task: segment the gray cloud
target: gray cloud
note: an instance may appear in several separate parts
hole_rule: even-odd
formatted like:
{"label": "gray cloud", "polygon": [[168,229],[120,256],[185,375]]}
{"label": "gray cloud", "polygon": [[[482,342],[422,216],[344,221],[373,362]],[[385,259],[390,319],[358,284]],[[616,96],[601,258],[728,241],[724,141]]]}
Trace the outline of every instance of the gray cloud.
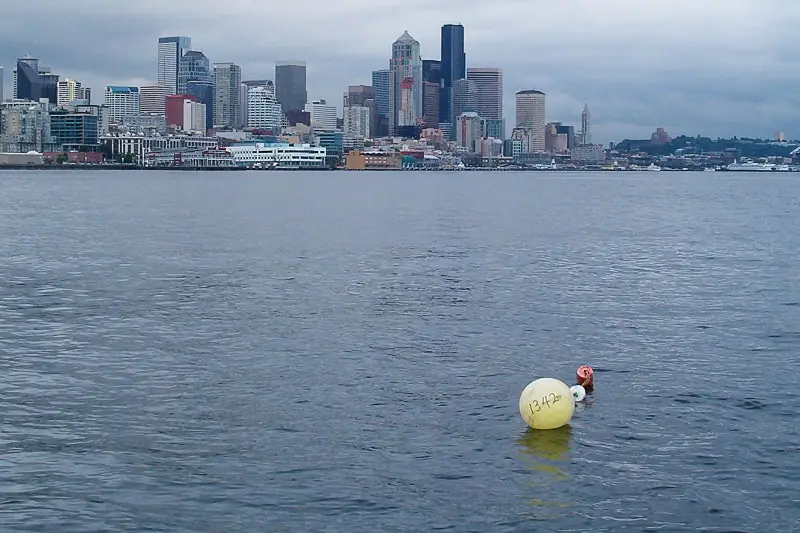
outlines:
{"label": "gray cloud", "polygon": [[106,84],[151,82],[156,77],[156,40],[159,35],[186,35],[213,61],[236,61],[248,78],[273,77],[275,59],[307,59],[310,98],[324,98],[341,106],[341,95],[348,84],[369,83],[371,70],[387,66],[392,41],[406,29],[420,41],[424,58],[438,58],[440,24],[459,22],[466,26],[468,65],[504,68],[506,119],[514,122],[514,92],[535,87],[547,93],[547,118],[576,124],[585,101],[593,111],[595,137],[603,142],[629,136],[646,136],[660,125],[672,133],[769,136],[778,129],[800,138],[800,98],[794,89],[800,77],[792,34],[800,18],[800,4],[792,0],[730,0],[726,2],[686,0],[655,4],[636,0],[565,0],[556,3],[539,0],[440,0],[434,3],[427,0],[344,0],[306,4],[265,2],[261,0],[228,0],[223,3],[200,0],[141,0],[136,3],[110,3],[91,0],[68,4],[51,0],[35,0],[4,6],[0,26],[0,65],[6,65],[6,94],[10,94],[11,74],[15,58],[30,52],[63,76],[75,77],[92,87],[98,96]]}

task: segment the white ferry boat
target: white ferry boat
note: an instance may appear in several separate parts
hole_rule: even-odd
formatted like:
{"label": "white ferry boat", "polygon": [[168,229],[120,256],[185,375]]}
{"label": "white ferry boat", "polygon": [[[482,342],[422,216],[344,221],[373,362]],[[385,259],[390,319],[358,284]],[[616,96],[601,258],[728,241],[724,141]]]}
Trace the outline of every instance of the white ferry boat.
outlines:
{"label": "white ferry boat", "polygon": [[725,170],[729,171],[750,172],[770,172],[774,170],[774,165],[766,163],[759,163],[749,160],[743,160],[739,162],[735,161],[727,166]]}

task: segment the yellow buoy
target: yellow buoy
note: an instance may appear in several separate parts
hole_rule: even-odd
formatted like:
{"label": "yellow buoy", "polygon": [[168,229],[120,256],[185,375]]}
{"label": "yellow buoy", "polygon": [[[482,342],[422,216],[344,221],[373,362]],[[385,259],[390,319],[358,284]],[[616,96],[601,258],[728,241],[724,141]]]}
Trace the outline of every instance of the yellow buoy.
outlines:
{"label": "yellow buoy", "polygon": [[534,429],[545,430],[559,428],[569,423],[573,415],[575,407],[575,400],[569,387],[559,380],[551,378],[540,378],[528,384],[521,394],[519,402],[519,408],[521,416],[528,426]]}

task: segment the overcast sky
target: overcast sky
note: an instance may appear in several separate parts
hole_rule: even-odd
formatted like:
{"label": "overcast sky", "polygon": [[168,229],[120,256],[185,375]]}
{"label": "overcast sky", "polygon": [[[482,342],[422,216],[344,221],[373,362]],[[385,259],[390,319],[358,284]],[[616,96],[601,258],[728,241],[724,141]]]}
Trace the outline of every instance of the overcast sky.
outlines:
{"label": "overcast sky", "polygon": [[647,136],[659,125],[672,134],[723,136],[769,136],[782,129],[791,137],[800,137],[800,56],[797,51],[800,0],[671,0],[665,3],[624,0],[356,0],[285,2],[258,0],[141,0],[134,2],[30,0],[5,4],[0,22],[0,64],[5,66],[5,95],[11,97],[11,75],[16,57],[30,53],[63,77],[73,77],[93,88],[96,101],[100,101],[105,84],[141,84],[155,81],[158,36],[190,35],[194,47],[216,62],[234,61],[243,67],[243,78],[274,78],[274,61],[299,58],[308,61],[308,99],[324,98],[341,106],[342,93],[349,84],[369,84],[371,70],[387,67],[392,42],[407,29],[421,44],[423,59],[439,59],[441,24],[460,23],[465,25],[467,66],[499,67],[504,70],[506,120],[514,121],[514,92],[524,89],[540,89],[547,94],[547,120],[578,124],[584,101],[591,107],[595,142]]}

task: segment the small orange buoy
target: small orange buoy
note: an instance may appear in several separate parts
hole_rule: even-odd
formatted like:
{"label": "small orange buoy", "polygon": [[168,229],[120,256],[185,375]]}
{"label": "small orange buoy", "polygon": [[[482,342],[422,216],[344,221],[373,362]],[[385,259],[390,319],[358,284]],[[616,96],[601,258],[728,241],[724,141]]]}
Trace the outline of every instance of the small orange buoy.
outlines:
{"label": "small orange buoy", "polygon": [[577,383],[582,386],[588,391],[593,391],[593,377],[594,373],[592,367],[585,365],[578,368],[576,373]]}

